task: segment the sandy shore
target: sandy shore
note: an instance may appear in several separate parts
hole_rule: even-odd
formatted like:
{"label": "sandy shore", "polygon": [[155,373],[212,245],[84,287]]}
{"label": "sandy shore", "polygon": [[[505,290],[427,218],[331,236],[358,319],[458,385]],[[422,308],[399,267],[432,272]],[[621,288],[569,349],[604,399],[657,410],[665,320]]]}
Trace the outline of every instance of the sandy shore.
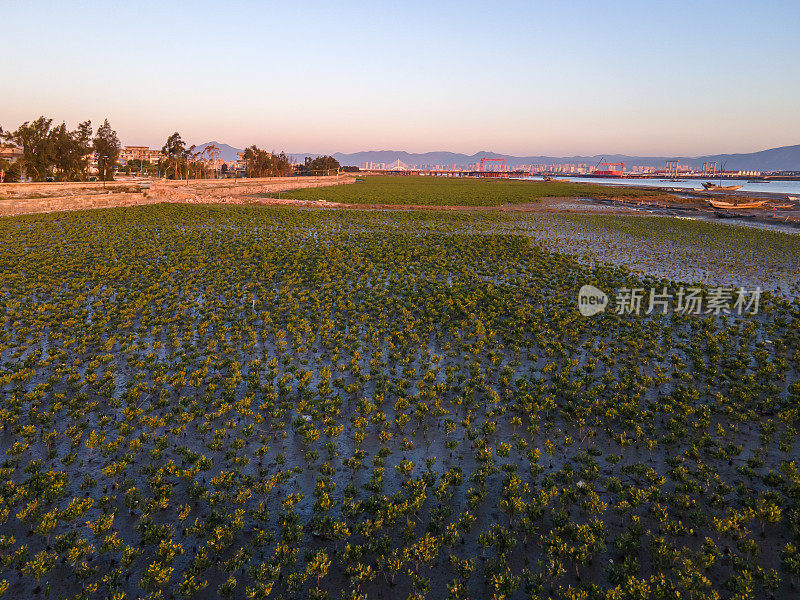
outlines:
{"label": "sandy shore", "polygon": [[135,206],[166,202],[224,204],[250,204],[254,196],[305,188],[347,184],[353,183],[356,179],[351,176],[332,176],[328,177],[296,177],[225,180],[144,180],[103,182],[85,182],[13,183],[0,186],[0,216],[91,209]]}

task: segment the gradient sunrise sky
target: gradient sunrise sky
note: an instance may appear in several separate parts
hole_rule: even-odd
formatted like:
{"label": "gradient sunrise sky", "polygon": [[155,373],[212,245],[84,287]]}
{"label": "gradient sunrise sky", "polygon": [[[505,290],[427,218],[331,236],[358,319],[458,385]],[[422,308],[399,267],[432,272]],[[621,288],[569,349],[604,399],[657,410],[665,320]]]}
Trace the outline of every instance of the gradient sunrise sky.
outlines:
{"label": "gradient sunrise sky", "polygon": [[4,54],[0,76],[0,124],[7,130],[43,114],[73,126],[80,120],[109,118],[124,144],[159,146],[176,129],[192,143],[216,140],[241,147],[251,144],[294,152],[347,152],[375,149],[472,152],[487,150],[518,155],[621,153],[645,155],[695,155],[720,152],[745,152],[800,143],[800,4],[797,0],[749,2],[723,0],[667,1],[462,1],[281,2],[178,0],[111,2],[92,1],[7,0],[0,5]]}

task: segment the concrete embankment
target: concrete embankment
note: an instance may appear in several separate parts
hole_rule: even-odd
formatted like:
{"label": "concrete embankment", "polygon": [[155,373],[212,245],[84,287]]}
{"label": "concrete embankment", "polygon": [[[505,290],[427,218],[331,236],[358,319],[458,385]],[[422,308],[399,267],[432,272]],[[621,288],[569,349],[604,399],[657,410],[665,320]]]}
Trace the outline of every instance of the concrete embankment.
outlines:
{"label": "concrete embankment", "polygon": [[200,180],[176,181],[164,180],[109,182],[105,187],[99,182],[71,183],[52,182],[48,183],[15,183],[0,185],[0,216],[63,211],[144,205],[166,202],[246,204],[256,201],[255,196],[295,189],[353,183],[356,178],[349,176],[329,176],[325,177],[294,177],[235,180]]}

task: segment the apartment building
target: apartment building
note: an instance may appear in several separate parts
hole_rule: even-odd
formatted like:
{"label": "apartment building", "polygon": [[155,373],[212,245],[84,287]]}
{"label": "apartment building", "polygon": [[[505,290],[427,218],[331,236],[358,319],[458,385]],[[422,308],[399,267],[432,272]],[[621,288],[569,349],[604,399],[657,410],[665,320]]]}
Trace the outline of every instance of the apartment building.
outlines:
{"label": "apartment building", "polygon": [[119,163],[123,165],[132,160],[141,160],[150,162],[152,165],[157,163],[164,157],[160,150],[155,150],[145,146],[124,146],[119,155]]}

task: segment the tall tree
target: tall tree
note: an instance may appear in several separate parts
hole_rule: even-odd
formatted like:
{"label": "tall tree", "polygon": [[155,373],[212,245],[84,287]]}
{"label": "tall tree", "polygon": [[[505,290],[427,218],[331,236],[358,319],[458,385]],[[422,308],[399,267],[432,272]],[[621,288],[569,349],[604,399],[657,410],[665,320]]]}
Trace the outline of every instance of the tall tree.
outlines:
{"label": "tall tree", "polygon": [[80,124],[76,131],[69,131],[64,123],[52,129],[50,133],[51,154],[56,174],[56,178],[60,180],[78,180],[86,178],[89,159],[92,148],[92,137],[91,122],[87,121]]}
{"label": "tall tree", "polygon": [[174,179],[180,178],[181,170],[187,166],[189,157],[194,149],[194,145],[188,148],[178,132],[174,132],[167,140],[161,151],[166,157],[165,175],[172,171],[172,175]]}
{"label": "tall tree", "polygon": [[88,178],[88,172],[90,160],[93,149],[92,128],[91,121],[87,120],[79,124],[77,129],[74,133],[76,144],[76,166],[80,178],[84,179]]}
{"label": "tall tree", "polygon": [[97,131],[94,141],[94,150],[97,160],[99,175],[104,182],[114,178],[114,169],[118,161],[121,145],[116,133],[111,127],[107,118]]}
{"label": "tall tree", "polygon": [[42,181],[49,175],[52,169],[52,146],[50,136],[51,120],[41,116],[33,122],[26,122],[19,126],[16,131],[3,134],[3,138],[12,143],[23,148],[22,162],[27,174],[37,181]]}
{"label": "tall tree", "polygon": [[[4,159],[0,159],[0,183],[4,182],[6,175],[10,168],[10,163]],[[0,124],[0,140],[4,139],[4,131],[2,126]],[[0,143],[0,148],[2,148],[4,144]]]}
{"label": "tall tree", "polygon": [[200,166],[200,170],[204,177],[215,172],[219,166],[221,154],[219,148],[213,144],[209,144],[198,154]]}
{"label": "tall tree", "polygon": [[57,179],[62,180],[68,179],[68,174],[70,170],[70,164],[72,160],[73,140],[71,133],[67,128],[65,123],[53,128],[49,135],[51,147],[51,155]]}

